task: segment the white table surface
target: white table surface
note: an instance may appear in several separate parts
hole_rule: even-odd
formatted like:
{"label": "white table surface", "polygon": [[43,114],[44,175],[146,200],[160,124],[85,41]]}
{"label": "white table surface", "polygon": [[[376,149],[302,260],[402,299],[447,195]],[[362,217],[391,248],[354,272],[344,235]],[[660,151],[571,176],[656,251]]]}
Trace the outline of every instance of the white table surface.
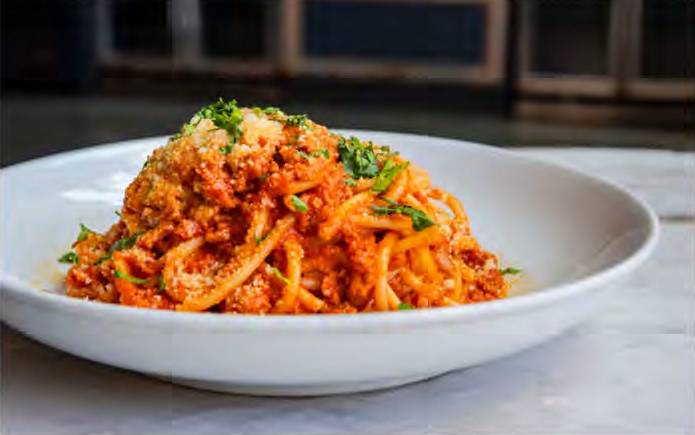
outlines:
{"label": "white table surface", "polygon": [[695,433],[695,358],[693,334],[693,288],[695,280],[695,212],[694,207],[695,155],[663,151],[598,149],[542,149],[523,149],[518,151],[575,167],[622,184],[648,201],[661,217],[662,231],[658,248],[646,264],[613,291],[604,310],[585,323],[562,336],[533,349],[490,363],[405,387],[380,392],[304,399],[243,397],[198,391],[159,382],[140,375],[89,362],[46,347],[3,326],[0,404],[0,431],[4,434],[127,434],[144,433],[167,434],[211,433],[256,434],[312,433],[317,434],[611,434],[678,435]]}

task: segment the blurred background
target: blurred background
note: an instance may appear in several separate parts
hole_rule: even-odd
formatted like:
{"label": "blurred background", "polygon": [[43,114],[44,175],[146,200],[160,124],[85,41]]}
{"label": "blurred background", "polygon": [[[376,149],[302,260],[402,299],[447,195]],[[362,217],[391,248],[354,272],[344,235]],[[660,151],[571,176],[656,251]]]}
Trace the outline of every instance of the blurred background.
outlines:
{"label": "blurred background", "polygon": [[220,96],[237,98],[243,105],[277,105],[292,113],[307,113],[316,121],[334,127],[401,131],[458,138],[505,146],[594,146],[693,149],[695,86],[695,0],[101,0],[1,0],[2,114],[0,164],[7,165],[51,153],[99,143],[174,132],[200,106]]}

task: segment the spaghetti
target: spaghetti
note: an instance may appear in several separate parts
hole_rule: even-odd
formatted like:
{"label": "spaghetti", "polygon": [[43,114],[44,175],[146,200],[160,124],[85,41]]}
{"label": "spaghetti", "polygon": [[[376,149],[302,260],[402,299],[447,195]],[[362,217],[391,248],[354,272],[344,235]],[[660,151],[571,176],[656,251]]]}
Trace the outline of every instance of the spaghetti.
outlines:
{"label": "spaghetti", "polygon": [[443,190],[430,185],[428,174],[386,147],[337,135],[303,115],[288,115],[275,108],[239,108],[235,101],[219,101],[200,110],[166,145],[155,150],[126,191],[118,222],[102,235],[83,226],[72,250],[60,260],[72,264],[65,279],[68,296],[141,307],[184,311],[262,314],[349,313],[446,306],[504,298],[509,287],[495,255],[482,249],[471,234],[468,219],[460,202]]}

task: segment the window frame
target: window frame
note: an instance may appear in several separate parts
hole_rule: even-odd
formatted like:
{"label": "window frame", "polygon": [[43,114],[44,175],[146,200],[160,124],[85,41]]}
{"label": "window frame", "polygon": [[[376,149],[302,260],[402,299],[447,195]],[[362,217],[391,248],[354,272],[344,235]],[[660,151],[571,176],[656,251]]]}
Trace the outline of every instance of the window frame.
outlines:
{"label": "window frame", "polygon": [[[348,78],[393,78],[417,80],[424,78],[434,81],[448,81],[490,85],[502,84],[505,78],[505,61],[507,30],[507,0],[381,0],[382,2],[428,4],[480,5],[486,8],[484,61],[479,65],[465,65],[453,62],[434,64],[425,61],[363,58],[357,57],[331,56],[311,57],[304,52],[304,1],[288,0],[281,0],[281,32],[280,67],[283,72],[292,75],[330,76]],[[326,2],[367,2],[370,0],[315,0]]]}
{"label": "window frame", "polygon": [[518,11],[520,20],[518,46],[519,58],[517,88],[522,96],[582,97],[591,98],[666,101],[686,101],[695,99],[695,87],[691,79],[650,78],[642,76],[642,49],[641,44],[643,0],[612,0],[611,4],[606,55],[607,57],[608,73],[604,75],[558,74],[542,74],[531,70],[531,45],[533,38],[533,12],[538,0],[526,0],[521,3]]}

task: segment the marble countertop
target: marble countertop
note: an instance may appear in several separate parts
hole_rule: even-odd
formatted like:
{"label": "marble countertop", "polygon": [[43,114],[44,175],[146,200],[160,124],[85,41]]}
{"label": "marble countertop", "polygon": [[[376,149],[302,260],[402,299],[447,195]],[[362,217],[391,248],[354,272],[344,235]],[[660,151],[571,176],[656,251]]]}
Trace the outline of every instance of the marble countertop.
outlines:
{"label": "marble countertop", "polygon": [[0,431],[4,434],[130,434],[141,433],[176,434],[209,433],[254,434],[310,433],[315,434],[602,434],[685,435],[695,433],[695,342],[693,338],[695,263],[695,154],[664,151],[564,148],[521,149],[517,151],[567,165],[616,181],[644,198],[659,214],[662,225],[661,239],[654,255],[643,266],[612,292],[606,308],[590,320],[553,341],[504,359],[397,389],[353,395],[295,399],[234,396],[187,389],[76,358],[37,343],[3,326],[0,404]]}

